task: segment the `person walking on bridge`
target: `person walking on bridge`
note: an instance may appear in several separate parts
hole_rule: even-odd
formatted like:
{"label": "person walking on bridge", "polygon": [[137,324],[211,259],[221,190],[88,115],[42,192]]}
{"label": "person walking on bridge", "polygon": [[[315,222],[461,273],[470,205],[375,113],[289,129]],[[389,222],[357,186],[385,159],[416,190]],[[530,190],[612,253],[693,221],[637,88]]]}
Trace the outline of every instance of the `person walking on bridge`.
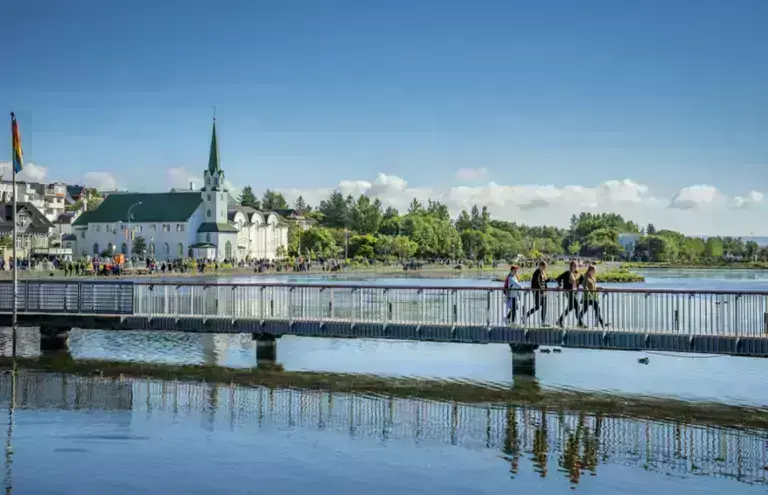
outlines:
{"label": "person walking on bridge", "polygon": [[584,327],[583,318],[590,306],[593,308],[596,319],[600,327],[604,327],[605,325],[600,313],[598,288],[596,284],[596,268],[594,265],[590,265],[587,270],[582,282],[584,291],[583,298],[583,307],[578,317],[578,323],[580,327]]}
{"label": "person walking on bridge", "polygon": [[547,263],[544,261],[540,261],[537,268],[532,275],[531,287],[534,297],[534,306],[526,313],[526,320],[539,310],[541,311],[541,322],[542,326],[546,325],[547,301],[547,287],[548,279],[546,271],[547,267]]}
{"label": "person walking on bridge", "polygon": [[512,323],[516,320],[517,310],[519,305],[520,295],[520,290],[523,288],[518,279],[518,273],[519,267],[516,265],[510,265],[510,271],[505,279],[504,286],[504,291],[506,298],[506,315],[505,320],[507,324]]}
{"label": "person walking on bridge", "polygon": [[575,311],[578,318],[579,312],[579,306],[577,296],[577,291],[580,284],[581,280],[576,261],[571,261],[569,269],[556,278],[558,287],[565,291],[567,305],[565,310],[557,321],[557,326],[564,327],[564,320],[571,311]]}

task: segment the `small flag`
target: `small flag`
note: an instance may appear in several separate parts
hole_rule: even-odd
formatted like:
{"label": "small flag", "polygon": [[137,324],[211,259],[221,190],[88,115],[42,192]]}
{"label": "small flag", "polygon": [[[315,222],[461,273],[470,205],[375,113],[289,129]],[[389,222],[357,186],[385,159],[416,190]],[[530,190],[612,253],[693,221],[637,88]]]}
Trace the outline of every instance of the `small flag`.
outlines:
{"label": "small flag", "polygon": [[15,114],[11,111],[12,126],[11,124],[12,132],[12,156],[13,166],[16,173],[22,172],[23,167],[23,155],[21,142],[21,138],[16,119]]}

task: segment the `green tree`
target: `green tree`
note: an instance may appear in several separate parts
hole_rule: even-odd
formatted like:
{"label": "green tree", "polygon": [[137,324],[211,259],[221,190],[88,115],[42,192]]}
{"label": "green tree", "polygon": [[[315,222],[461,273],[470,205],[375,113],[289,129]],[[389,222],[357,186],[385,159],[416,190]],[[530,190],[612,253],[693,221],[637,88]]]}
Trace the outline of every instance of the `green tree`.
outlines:
{"label": "green tree", "polygon": [[393,239],[393,247],[394,251],[400,259],[409,259],[414,256],[418,249],[418,245],[412,240],[405,236],[398,236]]}
{"label": "green tree", "polygon": [[365,235],[358,235],[350,237],[349,242],[349,256],[352,258],[365,258],[369,259],[374,258],[377,239],[373,235],[367,234]]}
{"label": "green tree", "polygon": [[710,237],[705,241],[705,245],[704,256],[711,261],[722,258],[724,253],[723,244],[721,239],[717,237]]}
{"label": "green tree", "polygon": [[580,254],[581,250],[581,245],[579,241],[578,240],[574,240],[568,244],[567,250],[568,254],[575,256]]}
{"label": "green tree", "polygon": [[352,220],[352,229],[362,234],[374,234],[378,232],[382,219],[382,205],[378,198],[373,201],[367,196],[361,195],[358,199],[356,204],[351,214]]}
{"label": "green tree", "polygon": [[239,198],[240,205],[257,209],[261,209],[261,206],[258,200],[254,194],[251,185],[246,185],[243,189]]}
{"label": "green tree", "polygon": [[491,253],[489,240],[485,233],[481,231],[472,229],[461,232],[461,238],[464,251],[470,259],[479,260],[483,260],[489,258]]}
{"label": "green tree", "polygon": [[288,204],[284,197],[281,193],[274,191],[270,189],[267,189],[264,194],[261,203],[262,209],[268,211],[273,211],[288,208]]}
{"label": "green tree", "polygon": [[295,201],[294,204],[294,209],[297,210],[302,213],[311,211],[312,208],[305,202],[304,198],[300,195]]}
{"label": "green tree", "polygon": [[143,256],[146,251],[146,242],[143,236],[139,236],[134,239],[133,240],[131,248],[132,254],[138,256]]}
{"label": "green tree", "polygon": [[319,206],[318,210],[323,216],[322,223],[328,227],[339,228],[349,227],[351,220],[350,202],[338,191],[334,191],[328,199],[321,202]]}
{"label": "green tree", "polygon": [[328,229],[322,228],[314,227],[301,232],[301,238],[302,250],[309,253],[315,257],[332,257],[338,255],[338,247],[332,233]]}
{"label": "green tree", "polygon": [[472,222],[471,218],[469,214],[466,210],[462,210],[457,219],[455,225],[457,229],[460,232],[471,229],[472,227]]}

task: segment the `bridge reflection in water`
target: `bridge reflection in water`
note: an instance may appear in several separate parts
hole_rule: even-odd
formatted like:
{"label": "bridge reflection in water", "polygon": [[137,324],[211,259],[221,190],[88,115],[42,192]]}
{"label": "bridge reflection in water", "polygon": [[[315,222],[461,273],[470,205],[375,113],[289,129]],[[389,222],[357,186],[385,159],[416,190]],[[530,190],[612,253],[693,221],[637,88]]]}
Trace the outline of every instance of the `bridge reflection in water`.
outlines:
{"label": "bridge reflection in water", "polygon": [[[467,404],[316,391],[150,380],[120,379],[23,372],[16,377],[16,409],[119,410],[143,411],[149,417],[167,414],[178,420],[197,422],[206,429],[246,430],[309,429],[373,440],[383,444],[400,441],[439,444],[472,449],[496,449],[508,463],[513,477],[529,462],[542,478],[563,474],[575,485],[583,475],[599,475],[601,465],[617,464],[679,476],[702,475],[728,478],[751,484],[768,484],[768,432],[754,431],[614,416],[587,410],[552,410],[500,404]],[[11,401],[12,374],[0,375],[0,401],[6,409]]]}

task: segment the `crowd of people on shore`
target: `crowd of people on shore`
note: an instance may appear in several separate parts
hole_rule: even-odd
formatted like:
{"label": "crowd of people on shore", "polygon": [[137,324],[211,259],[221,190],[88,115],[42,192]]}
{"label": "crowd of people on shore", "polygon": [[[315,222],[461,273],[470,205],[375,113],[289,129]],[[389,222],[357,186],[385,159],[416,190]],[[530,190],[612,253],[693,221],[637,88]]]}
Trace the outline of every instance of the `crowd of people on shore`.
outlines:
{"label": "crowd of people on shore", "polygon": [[[566,306],[564,311],[557,320],[557,325],[563,328],[565,319],[572,310],[576,315],[579,328],[585,328],[584,317],[591,307],[593,311],[595,320],[600,327],[604,327],[605,323],[601,315],[596,278],[596,265],[589,264],[583,274],[579,272],[579,264],[575,261],[571,261],[568,269],[553,279],[548,278],[546,261],[540,261],[532,277],[530,287],[533,298],[532,305],[527,312],[522,308],[521,299],[525,289],[518,280],[519,265],[512,265],[504,283],[506,307],[506,320],[508,324],[516,322],[519,310],[522,322],[529,320],[535,313],[539,312],[542,326],[547,326],[548,284],[556,283],[558,288],[564,292],[566,299]],[[579,293],[583,294],[579,302]]]}

